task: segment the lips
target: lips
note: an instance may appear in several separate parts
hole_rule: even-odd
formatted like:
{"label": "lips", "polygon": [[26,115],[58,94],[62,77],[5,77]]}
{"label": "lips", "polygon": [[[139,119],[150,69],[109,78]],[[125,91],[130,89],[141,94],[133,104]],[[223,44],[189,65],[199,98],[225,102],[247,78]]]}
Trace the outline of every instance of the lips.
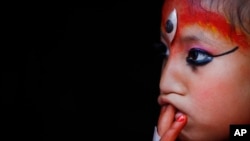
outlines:
{"label": "lips", "polygon": [[168,105],[172,105],[175,109],[175,120],[177,120],[180,116],[185,114],[179,106],[172,101],[174,100],[170,100],[169,97],[165,97],[164,95],[160,95],[158,99],[158,101],[159,105],[163,106],[166,105],[164,106]]}

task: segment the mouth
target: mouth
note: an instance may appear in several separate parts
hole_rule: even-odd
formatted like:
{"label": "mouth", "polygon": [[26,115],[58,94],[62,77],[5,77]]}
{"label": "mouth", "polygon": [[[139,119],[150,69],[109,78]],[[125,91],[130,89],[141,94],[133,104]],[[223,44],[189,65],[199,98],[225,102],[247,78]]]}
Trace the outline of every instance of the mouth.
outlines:
{"label": "mouth", "polygon": [[163,107],[163,106],[167,106],[172,105],[174,108],[174,114],[175,112],[174,116],[175,114],[174,119],[176,120],[182,116],[180,115],[185,115],[187,114],[183,111],[181,109],[179,106],[167,98],[162,96],[159,96],[158,101],[159,105]]}

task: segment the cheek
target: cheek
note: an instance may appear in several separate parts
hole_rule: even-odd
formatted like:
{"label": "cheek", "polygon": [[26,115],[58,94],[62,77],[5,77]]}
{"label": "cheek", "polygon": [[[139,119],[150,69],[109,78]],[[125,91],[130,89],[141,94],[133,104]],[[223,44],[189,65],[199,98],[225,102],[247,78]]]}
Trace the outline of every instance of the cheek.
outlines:
{"label": "cheek", "polygon": [[191,90],[193,90],[193,97],[197,101],[202,105],[207,104],[211,107],[221,105],[227,105],[234,103],[237,99],[241,99],[240,96],[243,96],[246,91],[241,91],[244,89],[249,89],[250,87],[249,79],[250,69],[250,64],[245,61],[246,59],[236,55],[235,57],[229,57],[219,58],[215,60],[210,65],[200,69],[195,73],[193,77],[192,81],[197,83],[192,83]]}
{"label": "cheek", "polygon": [[[206,81],[201,82],[196,85],[196,89],[192,89],[194,90],[192,94],[190,94],[191,99],[192,110],[190,115],[192,120],[191,125],[191,127],[192,125],[195,132],[203,132],[200,134],[212,134],[218,136],[217,133],[224,134],[226,134],[228,130],[228,126],[231,121],[235,121],[236,117],[230,117],[232,114],[229,109],[232,107],[233,100],[235,99],[233,95],[234,91],[235,91],[233,87],[230,87],[231,85],[223,80],[215,80],[216,77],[208,77]],[[208,132],[205,131],[208,130],[212,130]]]}
{"label": "cheek", "polygon": [[207,111],[213,111],[213,109],[223,108],[223,100],[225,100],[225,96],[231,91],[229,85],[224,85],[226,84],[221,81],[219,83],[218,79],[216,82],[214,79],[208,79],[205,81],[198,84],[200,85],[197,85],[196,89],[194,89],[192,97],[193,97],[193,102],[196,102],[196,104],[202,111],[206,110]]}
{"label": "cheek", "polygon": [[[213,122],[220,121],[224,123],[226,129],[226,123],[235,122],[240,122],[240,117],[246,117],[241,121],[246,121],[248,116],[248,119],[250,114],[246,115],[248,109],[246,107],[250,105],[249,103],[250,97],[250,80],[247,74],[250,74],[249,69],[244,69],[239,66],[231,66],[230,69],[220,64],[220,66],[214,66],[210,71],[206,71],[206,75],[201,74],[195,78],[197,83],[193,84],[190,88],[192,88],[192,92],[190,92],[190,96],[192,100],[193,106],[195,110],[201,114],[195,118],[201,118],[205,121],[199,121],[202,122]],[[240,72],[239,68],[242,68]],[[224,118],[227,117],[227,119]]]}

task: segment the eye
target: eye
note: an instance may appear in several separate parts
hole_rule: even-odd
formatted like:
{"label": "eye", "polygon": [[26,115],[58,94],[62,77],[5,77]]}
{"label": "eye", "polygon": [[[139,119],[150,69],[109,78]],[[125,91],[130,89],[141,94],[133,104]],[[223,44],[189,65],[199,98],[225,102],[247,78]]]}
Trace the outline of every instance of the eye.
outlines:
{"label": "eye", "polygon": [[164,52],[163,53],[166,58],[168,58],[169,54],[169,48],[164,44],[163,44],[165,48]]}
{"label": "eye", "polygon": [[198,48],[192,48],[189,52],[187,57],[186,60],[190,65],[196,66],[200,66],[205,65],[212,61],[214,57],[218,57],[222,56],[227,55],[236,51],[239,47],[237,46],[232,49],[223,53],[215,55],[213,55],[206,51]]}
{"label": "eye", "polygon": [[159,57],[164,58],[168,57],[169,55],[169,50],[167,46],[162,42],[157,42],[159,43],[156,43],[153,45],[154,49],[157,53]]}
{"label": "eye", "polygon": [[197,66],[202,66],[207,64],[213,60],[213,55],[212,55],[206,51],[201,49],[195,48],[194,48],[190,50],[186,59],[186,60],[190,65]]}
{"label": "eye", "polygon": [[177,16],[175,8],[170,14],[165,24],[165,27],[166,35],[170,42],[171,43],[174,38],[176,32],[177,26]]}
{"label": "eye", "polygon": [[162,42],[157,42],[159,43],[156,43],[153,45],[155,50],[158,55],[157,55],[159,58],[162,64],[162,66],[163,68],[166,64],[168,60],[169,52],[169,48],[166,46],[167,45]]}
{"label": "eye", "polygon": [[162,54],[161,54],[164,60],[167,60],[169,55],[169,49],[163,42],[162,45],[164,48],[162,51]]}

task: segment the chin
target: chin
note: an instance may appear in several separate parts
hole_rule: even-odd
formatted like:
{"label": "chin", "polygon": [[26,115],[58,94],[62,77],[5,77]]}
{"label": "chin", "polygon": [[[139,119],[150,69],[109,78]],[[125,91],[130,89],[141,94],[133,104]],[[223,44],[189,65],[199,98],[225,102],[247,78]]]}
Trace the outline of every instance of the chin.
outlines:
{"label": "chin", "polygon": [[208,135],[202,135],[198,133],[196,133],[196,134],[183,131],[179,134],[179,135],[177,139],[175,140],[178,141],[229,141],[229,138],[224,136],[223,138],[222,136],[218,137],[219,136],[216,137]]}
{"label": "chin", "polygon": [[183,132],[183,130],[179,135],[176,141],[191,141],[191,139],[186,136],[185,135]]}

